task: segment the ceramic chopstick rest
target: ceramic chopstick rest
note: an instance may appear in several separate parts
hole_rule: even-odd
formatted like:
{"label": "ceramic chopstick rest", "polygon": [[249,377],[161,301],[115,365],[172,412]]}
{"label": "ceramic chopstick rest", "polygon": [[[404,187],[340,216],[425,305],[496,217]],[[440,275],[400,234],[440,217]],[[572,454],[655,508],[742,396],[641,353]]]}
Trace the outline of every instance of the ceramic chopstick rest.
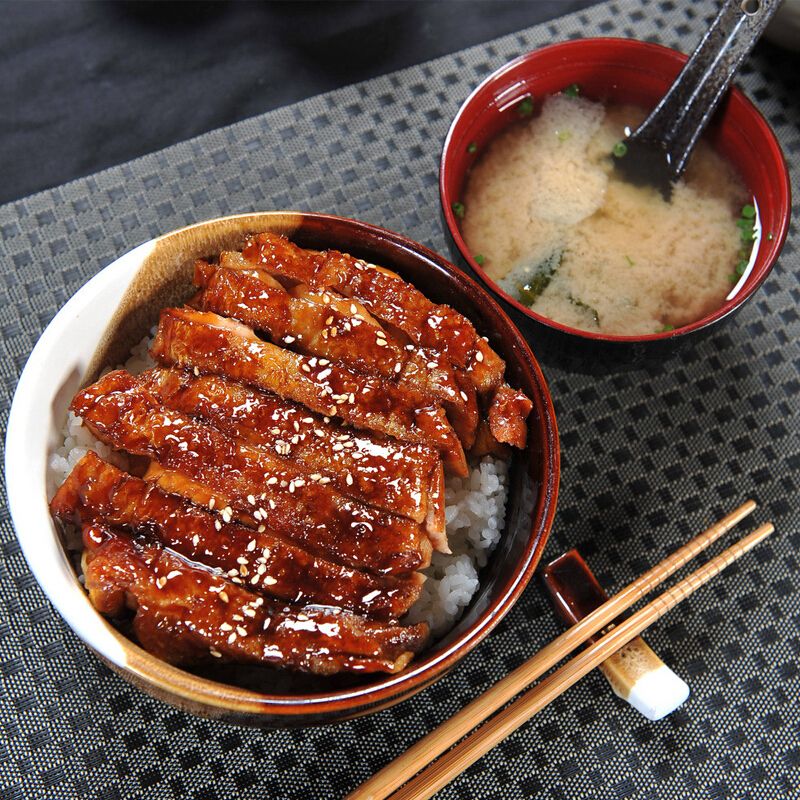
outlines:
{"label": "ceramic chopstick rest", "polygon": [[[614,692],[650,720],[661,719],[679,707],[689,696],[689,686],[674,673],[640,637],[636,637],[616,653],[603,662],[599,668],[609,682]],[[548,564],[542,569],[542,576],[560,620],[568,625],[573,625],[608,599],[606,594],[577,550],[571,550]]]}

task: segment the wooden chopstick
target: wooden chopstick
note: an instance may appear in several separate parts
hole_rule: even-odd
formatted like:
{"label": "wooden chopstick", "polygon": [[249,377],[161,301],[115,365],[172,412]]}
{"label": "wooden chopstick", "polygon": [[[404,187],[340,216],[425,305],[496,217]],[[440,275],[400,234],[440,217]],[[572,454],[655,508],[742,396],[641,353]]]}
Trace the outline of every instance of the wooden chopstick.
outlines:
{"label": "wooden chopstick", "polygon": [[596,633],[727,532],[756,508],[756,502],[748,500],[628,585],[589,615],[563,633],[528,660],[418,742],[348,795],[346,800],[383,800],[412,776],[411,765],[418,764],[416,771],[443,753],[470,730],[482,722],[583,643],[590,636]]}
{"label": "wooden chopstick", "polygon": [[[638,635],[650,625],[773,532],[773,524],[767,522],[718,555],[620,624],[497,714],[392,795],[390,800],[426,800],[589,672]],[[424,767],[427,761],[408,764],[409,774]]]}

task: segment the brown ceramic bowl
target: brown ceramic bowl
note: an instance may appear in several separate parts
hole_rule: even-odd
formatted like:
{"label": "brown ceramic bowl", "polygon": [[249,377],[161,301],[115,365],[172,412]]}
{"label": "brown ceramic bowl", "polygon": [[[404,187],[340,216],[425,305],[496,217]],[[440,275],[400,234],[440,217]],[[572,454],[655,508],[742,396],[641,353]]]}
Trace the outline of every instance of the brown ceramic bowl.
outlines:
{"label": "brown ceramic bowl", "polygon": [[[80,290],[50,324],[32,353],[18,386],[8,426],[6,470],[11,511],[22,548],[39,583],[70,626],[112,669],[150,694],[186,710],[240,724],[264,726],[298,726],[342,720],[386,708],[423,689],[445,674],[498,624],[528,583],[547,539],[555,512],[559,473],[559,448],[553,407],[544,378],[525,340],[491,296],[441,257],[401,235],[360,222],[319,214],[275,212],[235,216],[197,224],[148,242],[118,259]],[[82,381],[107,324],[138,341],[156,318],[158,307],[147,290],[127,299],[124,316],[115,313],[130,281],[144,270],[159,275],[184,275],[195,259],[241,244],[244,235],[261,231],[283,232],[303,247],[340,249],[397,271],[435,301],[449,304],[467,316],[507,362],[507,379],[533,399],[527,448],[513,457],[505,531],[487,567],[482,571],[480,590],[456,627],[397,675],[364,677],[344,683],[321,678],[303,682],[303,689],[270,693],[263,672],[230,668],[202,675],[169,666],[138,647],[95,612],[82,589],[47,510],[45,476],[48,457],[57,446],[68,403]]]}

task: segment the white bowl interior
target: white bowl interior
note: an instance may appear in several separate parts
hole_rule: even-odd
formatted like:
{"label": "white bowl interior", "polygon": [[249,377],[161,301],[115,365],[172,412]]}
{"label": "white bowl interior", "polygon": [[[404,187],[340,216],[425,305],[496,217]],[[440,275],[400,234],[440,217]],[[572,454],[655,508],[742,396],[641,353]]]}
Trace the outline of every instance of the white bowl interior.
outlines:
{"label": "white bowl interior", "polygon": [[63,442],[62,430],[70,401],[78,389],[98,344],[134,275],[155,247],[155,240],[143,244],[123,256],[104,269],[78,291],[59,312],[44,331],[27,362],[18,384],[10,412],[6,438],[6,476],[9,505],[17,536],[28,564],[41,587],[70,627],[91,647],[120,667],[126,666],[125,651],[106,623],[94,610],[86,593],[78,583],[48,509],[47,474],[49,458]]}

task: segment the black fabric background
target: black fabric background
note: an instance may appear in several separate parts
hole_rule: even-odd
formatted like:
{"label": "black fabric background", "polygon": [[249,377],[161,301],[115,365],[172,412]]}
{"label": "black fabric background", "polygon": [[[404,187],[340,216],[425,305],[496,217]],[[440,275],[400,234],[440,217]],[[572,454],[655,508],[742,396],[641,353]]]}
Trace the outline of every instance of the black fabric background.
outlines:
{"label": "black fabric background", "polygon": [[321,2],[120,2],[0,0],[0,193],[0,202],[13,200],[298,100],[437,57],[587,6],[595,0],[481,0]]}

